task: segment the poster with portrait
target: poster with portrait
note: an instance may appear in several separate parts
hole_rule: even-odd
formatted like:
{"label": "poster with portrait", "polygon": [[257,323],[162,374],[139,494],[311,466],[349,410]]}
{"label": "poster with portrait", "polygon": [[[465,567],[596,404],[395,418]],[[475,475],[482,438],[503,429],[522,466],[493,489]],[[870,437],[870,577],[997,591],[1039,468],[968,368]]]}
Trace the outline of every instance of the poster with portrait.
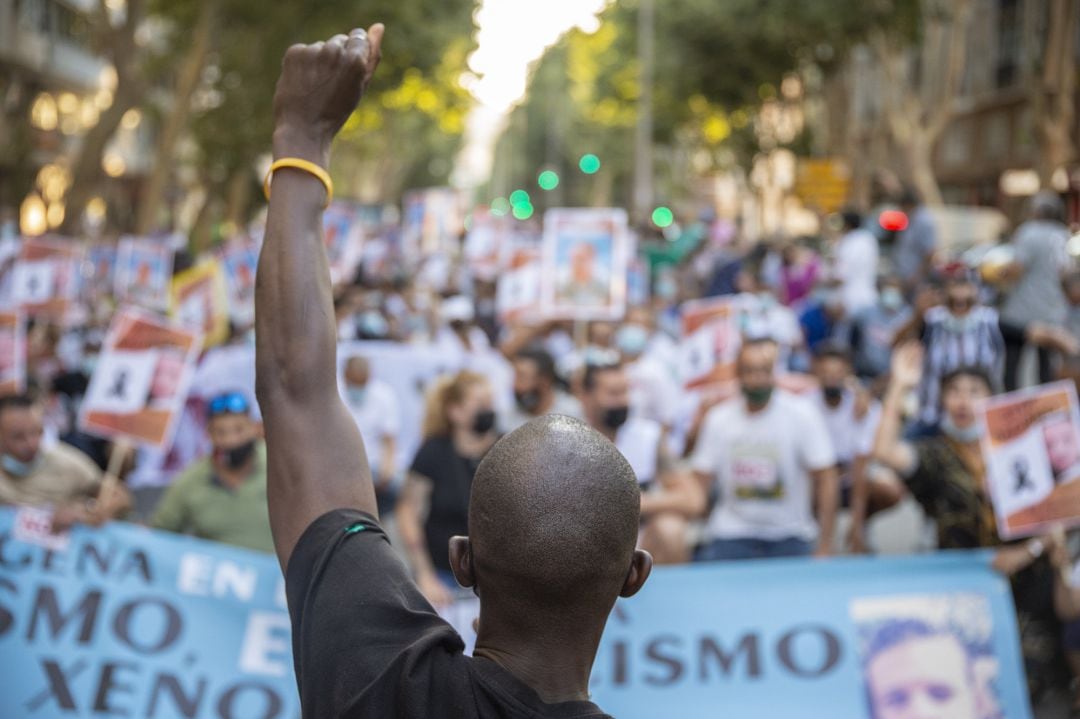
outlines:
{"label": "poster with portrait", "polygon": [[26,391],[26,325],[24,315],[17,310],[0,311],[0,396],[16,394]]}
{"label": "poster with portrait", "polygon": [[63,321],[72,309],[78,293],[82,248],[73,240],[53,237],[26,238],[23,242],[13,270],[13,300],[28,316]]}
{"label": "poster with portrait", "polygon": [[323,236],[330,268],[331,280],[334,285],[351,281],[361,260],[364,237],[364,227],[359,206],[349,202],[340,200],[332,203],[323,214]]}
{"label": "poster with portrait", "polygon": [[146,309],[164,312],[168,311],[171,297],[171,283],[173,267],[173,251],[165,240],[127,236],[121,239],[118,245],[114,278],[114,295],[118,303],[138,306]]}
{"label": "poster with portrait", "polygon": [[1042,535],[1059,525],[1067,528],[1080,525],[1080,417],[1075,386],[1072,382],[1064,381],[1021,390],[991,398],[982,405],[980,419],[985,428],[982,444],[990,492],[1001,538],[1006,539]]}
{"label": "poster with portrait", "polygon": [[990,602],[984,594],[957,591],[948,593],[859,597],[851,600],[849,610],[858,635],[858,650],[869,717],[910,717],[910,707],[921,707],[920,715],[961,719],[989,719],[1015,715],[1006,712],[1001,687],[1007,669],[996,650],[997,636],[1003,629],[996,626]]}
{"label": "poster with portrait", "polygon": [[680,376],[687,391],[733,384],[736,378],[736,361],[741,342],[739,323],[739,308],[736,300],[729,298],[716,298],[686,302],[681,309],[682,338],[679,349]]}
{"label": "poster with portrait", "polygon": [[111,439],[123,439],[142,445],[165,448],[170,444],[176,424],[187,398],[194,369],[202,344],[200,330],[182,327],[140,309],[124,308],[117,313],[108,333],[79,413],[78,426],[81,431]]}
{"label": "poster with portrait", "polygon": [[258,263],[259,249],[252,240],[239,240],[231,243],[221,252],[221,264],[224,273],[229,317],[237,326],[248,327],[254,323],[254,312],[255,281]]}
{"label": "poster with portrait", "polygon": [[461,193],[451,188],[439,187],[405,192],[403,199],[402,236],[402,250],[405,260],[415,262],[437,253],[456,254],[459,239],[464,229],[465,214],[463,197]]}
{"label": "poster with portrait", "polygon": [[502,323],[528,322],[537,319],[539,314],[541,272],[541,254],[538,248],[522,246],[512,250],[506,260],[506,265],[499,275],[496,288],[496,312]]}
{"label": "poster with portrait", "polygon": [[626,212],[620,209],[603,208],[599,209],[552,209],[545,214],[542,256],[541,303],[544,314],[551,319],[599,320],[619,320],[625,313],[627,271],[630,239]]}
{"label": "poster with portrait", "polygon": [[214,346],[227,340],[229,331],[229,316],[224,277],[219,263],[214,259],[208,259],[174,277],[172,287],[171,317],[182,326],[199,330],[204,338],[204,347]]}
{"label": "poster with portrait", "polygon": [[100,242],[94,242],[87,245],[81,266],[79,297],[91,302],[110,295],[113,289],[117,252],[117,245]]}

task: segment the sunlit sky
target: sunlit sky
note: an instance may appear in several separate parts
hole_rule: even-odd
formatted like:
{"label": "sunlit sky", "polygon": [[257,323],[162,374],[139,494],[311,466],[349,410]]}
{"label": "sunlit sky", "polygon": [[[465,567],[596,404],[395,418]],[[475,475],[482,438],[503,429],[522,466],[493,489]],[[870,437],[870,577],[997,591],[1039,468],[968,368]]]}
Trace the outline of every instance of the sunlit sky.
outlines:
{"label": "sunlit sky", "polygon": [[470,69],[480,77],[470,81],[467,86],[477,99],[478,104],[469,117],[465,148],[458,160],[454,177],[455,184],[470,187],[483,183],[490,174],[495,141],[510,108],[525,92],[529,66],[534,61],[567,30],[575,26],[591,31],[597,27],[596,15],[609,0],[484,0],[477,14],[478,32],[478,47],[469,60]]}

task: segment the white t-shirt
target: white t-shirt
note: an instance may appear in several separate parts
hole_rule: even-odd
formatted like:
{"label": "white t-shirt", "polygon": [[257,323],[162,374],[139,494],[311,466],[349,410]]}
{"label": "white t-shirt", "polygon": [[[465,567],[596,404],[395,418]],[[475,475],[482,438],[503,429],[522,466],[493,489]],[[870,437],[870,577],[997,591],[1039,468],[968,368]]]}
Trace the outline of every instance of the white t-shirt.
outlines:
{"label": "white t-shirt", "polygon": [[636,416],[657,422],[664,426],[670,427],[675,421],[682,392],[681,388],[661,363],[649,355],[645,355],[635,361],[627,365],[627,374],[630,384],[630,405],[632,413]]}
{"label": "white t-shirt", "polygon": [[346,392],[345,401],[362,435],[369,463],[376,471],[380,470],[382,459],[382,443],[387,436],[396,439],[400,430],[400,411],[398,399],[391,388],[383,382],[372,379],[367,382],[365,395],[362,404],[354,405],[349,399]]}
{"label": "white t-shirt", "polygon": [[879,403],[873,401],[862,418],[857,418],[855,411],[855,397],[851,392],[845,391],[840,404],[835,408],[827,404],[822,391],[818,389],[809,396],[824,418],[838,463],[846,466],[857,458],[871,454],[877,429],[881,416],[881,408]]}
{"label": "white t-shirt", "polygon": [[631,418],[617,431],[615,444],[617,448],[629,462],[640,484],[646,484],[655,479],[659,460],[659,445],[662,434],[662,427],[657,422],[641,418]]}
{"label": "white t-shirt", "polygon": [[849,317],[867,307],[875,305],[877,298],[876,286],[879,258],[878,241],[870,231],[860,228],[852,231],[843,236],[837,245],[834,261],[834,270],[841,283],[841,292],[844,305]]}
{"label": "white t-shirt", "polygon": [[818,528],[812,512],[813,482],[810,472],[833,467],[836,459],[824,420],[811,401],[777,390],[765,410],[749,414],[741,397],[715,407],[706,417],[691,463],[693,470],[714,476],[720,490],[720,498],[709,520],[708,533],[711,539],[752,538],[774,541],[793,537],[809,541],[816,539]]}

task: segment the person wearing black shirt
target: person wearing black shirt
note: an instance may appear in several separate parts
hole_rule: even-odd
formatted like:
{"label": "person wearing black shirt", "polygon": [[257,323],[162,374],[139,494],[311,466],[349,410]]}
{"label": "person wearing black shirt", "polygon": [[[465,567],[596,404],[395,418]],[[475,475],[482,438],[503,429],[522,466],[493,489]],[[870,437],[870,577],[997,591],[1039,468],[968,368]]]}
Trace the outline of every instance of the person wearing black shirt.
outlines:
{"label": "person wearing black shirt", "polygon": [[[477,468],[470,495],[468,532],[449,541],[450,566],[460,585],[474,589],[481,603],[474,657],[464,657],[462,639],[432,610],[391,548],[379,523],[371,473],[359,432],[339,394],[336,381],[336,336],[330,278],[320,223],[330,184],[303,162],[276,170],[257,280],[257,392],[264,419],[268,457],[268,503],[276,551],[283,570],[293,633],[294,663],[304,717],[562,717],[605,716],[588,698],[589,676],[606,620],[618,596],[632,596],[647,580],[653,560],[636,548],[640,496],[632,469],[612,444],[578,421],[558,415],[535,420],[493,445]],[[356,105],[378,61],[384,27],[380,24],[320,43],[294,46],[287,52],[274,98],[273,157],[329,166],[330,143]]]}
{"label": "person wearing black shirt", "polygon": [[435,606],[445,606],[453,600],[449,589],[456,586],[449,561],[448,542],[452,536],[467,534],[468,507],[471,487],[479,462],[495,441],[496,414],[492,409],[494,401],[491,385],[483,375],[465,371],[443,378],[429,391],[423,430],[424,440],[413,461],[398,508],[399,529],[420,590]]}

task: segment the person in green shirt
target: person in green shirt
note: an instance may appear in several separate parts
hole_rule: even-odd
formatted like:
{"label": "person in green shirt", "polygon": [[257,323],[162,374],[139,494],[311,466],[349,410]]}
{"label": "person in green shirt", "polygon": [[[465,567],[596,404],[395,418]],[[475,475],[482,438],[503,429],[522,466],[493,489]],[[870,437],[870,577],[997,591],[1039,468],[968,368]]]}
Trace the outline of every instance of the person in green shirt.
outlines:
{"label": "person in green shirt", "polygon": [[163,497],[151,521],[151,526],[168,531],[189,534],[200,538],[269,553],[274,551],[267,505],[266,452],[259,425],[251,415],[251,404],[242,393],[226,393],[211,399],[208,410],[208,433],[214,450],[209,456],[193,462],[176,478]]}

